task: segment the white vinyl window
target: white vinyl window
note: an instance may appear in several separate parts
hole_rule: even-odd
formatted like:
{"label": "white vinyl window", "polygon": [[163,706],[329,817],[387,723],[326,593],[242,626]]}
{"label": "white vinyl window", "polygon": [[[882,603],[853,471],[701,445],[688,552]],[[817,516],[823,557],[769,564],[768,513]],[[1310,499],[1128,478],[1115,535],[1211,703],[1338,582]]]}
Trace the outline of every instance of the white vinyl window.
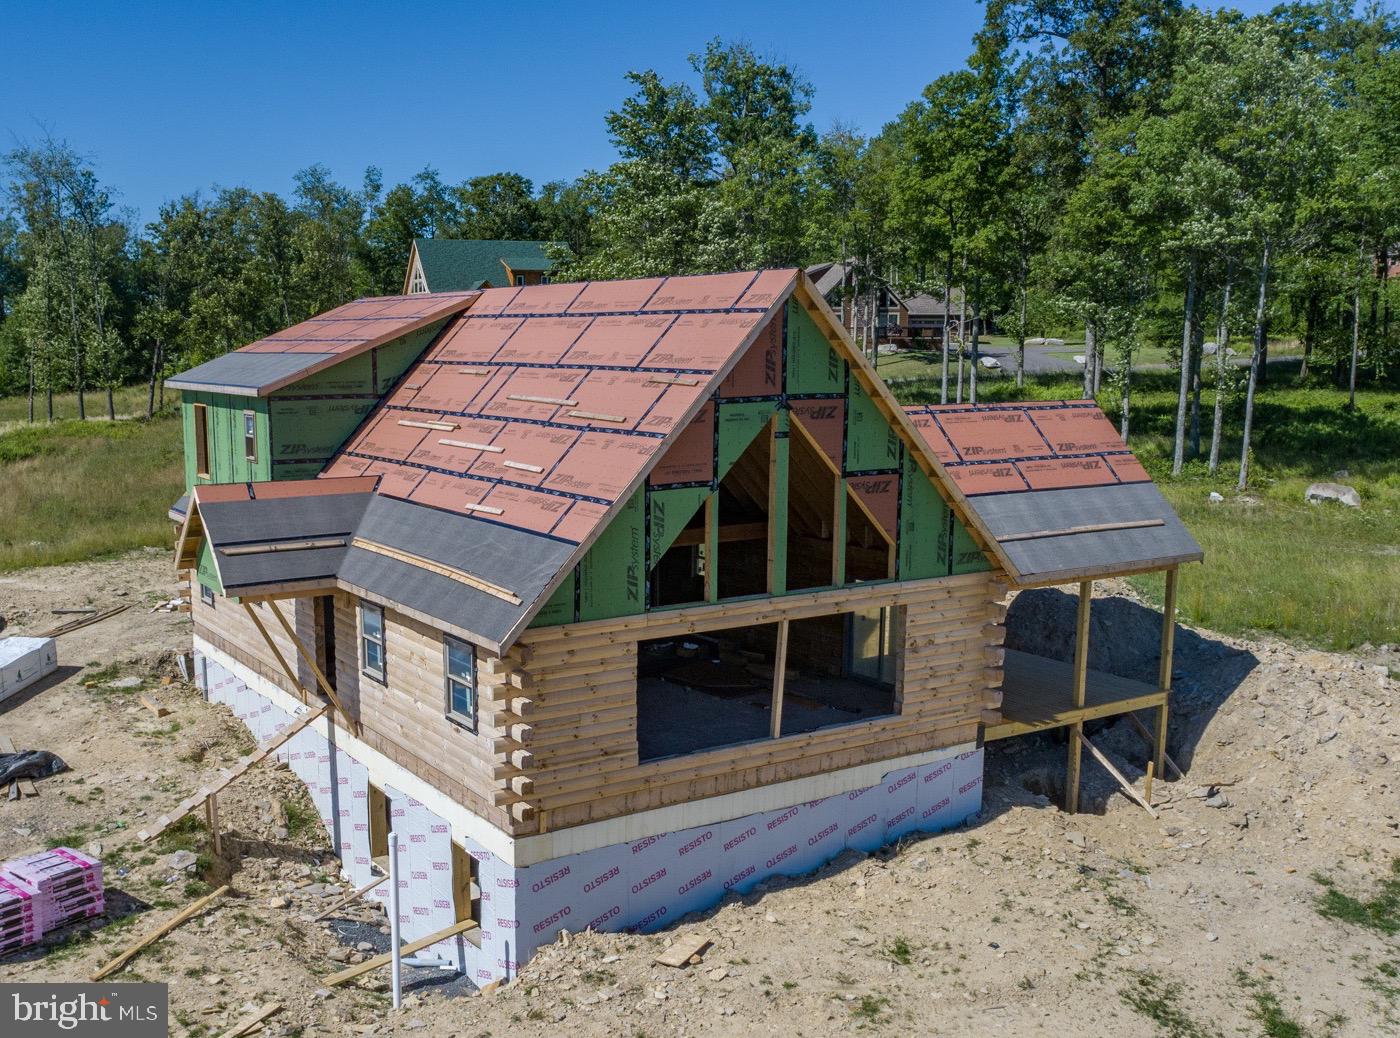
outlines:
{"label": "white vinyl window", "polygon": [[207,606],[212,607],[215,605],[215,591],[209,586],[200,582],[200,594],[202,602]]}
{"label": "white vinyl window", "polygon": [[360,604],[360,619],[362,670],[367,675],[381,682],[386,682],[386,660],[384,614],[382,607],[362,600]]}
{"label": "white vinyl window", "polygon": [[473,732],[477,731],[477,710],[475,680],[475,652],[472,644],[446,635],[444,639],[446,707],[448,716]]}
{"label": "white vinyl window", "polygon": [[250,462],[256,462],[258,457],[257,450],[256,419],[255,413],[251,411],[244,411],[243,416],[245,451],[246,460]]}

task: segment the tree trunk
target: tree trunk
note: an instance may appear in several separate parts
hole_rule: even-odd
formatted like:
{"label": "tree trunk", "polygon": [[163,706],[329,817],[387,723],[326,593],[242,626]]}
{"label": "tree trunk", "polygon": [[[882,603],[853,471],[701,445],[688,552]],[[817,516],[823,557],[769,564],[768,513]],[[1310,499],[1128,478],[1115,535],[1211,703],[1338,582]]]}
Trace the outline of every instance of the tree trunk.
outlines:
{"label": "tree trunk", "polygon": [[158,339],[153,345],[151,371],[148,389],[148,401],[146,417],[149,419],[153,417],[155,410],[155,400],[157,376],[160,362],[161,345]]}
{"label": "tree trunk", "polygon": [[1121,353],[1123,367],[1122,380],[1120,435],[1124,442],[1128,442],[1130,427],[1131,386],[1132,370],[1132,348],[1130,344]]}
{"label": "tree trunk", "polygon": [[1247,487],[1249,455],[1255,394],[1258,383],[1264,344],[1267,336],[1266,317],[1267,290],[1270,258],[1270,244],[1265,243],[1261,259],[1258,297],[1253,344],[1243,420],[1241,459],[1237,489],[1242,492]]}
{"label": "tree trunk", "polygon": [[1084,368],[1082,378],[1082,390],[1081,395],[1083,399],[1093,399],[1093,359],[1096,352],[1097,344],[1096,326],[1091,318],[1086,323],[1085,330],[1085,341]]}
{"label": "tree trunk", "polygon": [[28,359],[28,392],[27,418],[29,423],[33,425],[35,414],[35,373],[32,339]]}
{"label": "tree trunk", "polygon": [[1181,356],[1180,361],[1181,366],[1174,436],[1172,476],[1180,475],[1184,462],[1186,422],[1192,365],[1191,360],[1196,288],[1197,260],[1194,254],[1189,260],[1185,298]]}
{"label": "tree trunk", "polygon": [[1190,412],[1190,454],[1193,459],[1199,457],[1201,452],[1201,371],[1204,340],[1204,331],[1202,322],[1197,322],[1194,329],[1192,363],[1192,398]]}
{"label": "tree trunk", "polygon": [[970,402],[975,404],[977,399],[979,364],[980,330],[980,307],[981,303],[980,290],[980,274],[974,278],[973,312],[972,329],[972,342],[969,374],[970,394]]}
{"label": "tree trunk", "polygon": [[1360,248],[1360,264],[1354,291],[1353,304],[1352,339],[1349,374],[1349,389],[1348,410],[1356,410],[1356,384],[1359,347],[1361,289],[1365,266],[1365,247],[1364,241]]}
{"label": "tree trunk", "polygon": [[948,404],[949,358],[949,350],[951,343],[951,279],[953,275],[953,255],[950,248],[947,257],[947,262],[945,271],[942,340],[942,362],[940,404]]}
{"label": "tree trunk", "polygon": [[1303,345],[1303,356],[1299,373],[1299,381],[1307,380],[1313,351],[1316,333],[1318,304],[1316,292],[1310,292],[1307,299],[1305,310],[1305,319]]}
{"label": "tree trunk", "polygon": [[1217,337],[1216,366],[1216,381],[1211,444],[1208,465],[1209,472],[1213,474],[1218,470],[1223,420],[1223,400],[1227,350],[1229,334],[1228,317],[1231,289],[1231,284],[1227,267],[1227,278],[1223,293]]}
{"label": "tree trunk", "polygon": [[1096,398],[1101,387],[1105,356],[1105,343],[1096,335],[1096,346],[1094,360],[1093,389],[1093,394]]}
{"label": "tree trunk", "polygon": [[1027,316],[1027,289],[1028,271],[1024,253],[1021,258],[1020,269],[1020,308],[1018,330],[1016,384],[1018,391],[1024,387],[1024,371]]}

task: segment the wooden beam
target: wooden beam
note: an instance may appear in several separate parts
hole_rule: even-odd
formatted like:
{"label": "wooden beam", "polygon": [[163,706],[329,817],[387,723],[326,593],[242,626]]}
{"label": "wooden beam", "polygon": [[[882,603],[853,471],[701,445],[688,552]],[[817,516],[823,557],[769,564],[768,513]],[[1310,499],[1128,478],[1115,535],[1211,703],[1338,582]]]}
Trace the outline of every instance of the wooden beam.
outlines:
{"label": "wooden beam", "polygon": [[775,655],[772,699],[770,736],[775,739],[781,738],[781,732],[786,664],[789,630],[789,622],[785,620],[779,623]]}
{"label": "wooden beam", "polygon": [[998,541],[1002,544],[1029,540],[1044,539],[1083,534],[1165,526],[1165,521],[1161,519],[1144,520],[1102,523],[1036,531],[999,536]]}
{"label": "wooden beam", "polygon": [[[1153,749],[1155,754],[1156,738],[1154,733],[1147,728],[1135,713],[1130,712],[1125,715],[1135,728]],[[1164,762],[1175,774],[1177,780],[1184,778],[1184,773],[1170,755],[1164,753]],[[1156,772],[1160,776],[1165,777],[1166,772]]]}
{"label": "wooden beam", "polygon": [[517,606],[523,604],[520,596],[508,589],[479,577],[459,568],[445,565],[415,554],[357,536],[351,541],[353,547],[379,554],[414,567],[443,576]]}
{"label": "wooden beam", "polygon": [[[402,946],[399,950],[400,956],[411,955],[432,945],[475,928],[479,925],[474,920],[465,920],[445,929],[418,939]],[[331,975],[323,982],[329,987],[341,985],[364,974],[389,965],[392,959],[392,953],[384,953]]]}
{"label": "wooden beam", "polygon": [[141,951],[231,891],[230,885],[223,885],[210,894],[190,904],[149,934],[128,947],[113,959],[92,974],[89,980],[96,982],[121,969]]}
{"label": "wooden beam", "polygon": [[[756,522],[717,526],[716,536],[719,543],[764,540],[768,534],[768,522]],[[675,546],[694,546],[709,543],[710,531],[706,528],[694,528],[682,531],[671,544]],[[709,498],[705,506],[709,509]]]}
{"label": "wooden beam", "polygon": [[314,657],[307,649],[275,602],[268,602],[267,607],[272,613],[302,659],[314,674],[321,692],[333,705],[347,726],[356,734],[360,734],[360,725],[355,719],[351,718]]}
{"label": "wooden beam", "polygon": [[787,531],[787,501],[790,490],[787,486],[789,463],[787,429],[780,427],[787,412],[780,409],[770,420],[767,433],[769,440],[767,512],[768,510],[767,595],[780,596],[786,593]]}
{"label": "wooden beam", "polygon": [[[300,691],[303,701],[307,699],[308,693],[272,638],[267,629],[253,607],[247,602],[241,602],[242,607],[250,618],[261,635],[284,673],[292,683],[294,688]],[[268,607],[272,608],[271,602]]]}
{"label": "wooden beam", "polygon": [[[1072,696],[1072,707],[1077,710],[1085,707],[1087,679],[1088,643],[1092,597],[1092,581],[1082,581],[1079,586]],[[1082,720],[1073,724],[1069,744],[1065,802],[1067,813],[1076,813],[1078,805],[1081,763],[1081,743],[1084,739]]]}
{"label": "wooden beam", "polygon": [[330,906],[314,917],[311,921],[317,923],[345,905],[359,898],[388,879],[387,872],[336,901]]}
{"label": "wooden beam", "polygon": [[268,1019],[280,1012],[285,1007],[280,1003],[272,1003],[248,1014],[231,1028],[221,1034],[218,1038],[240,1038],[252,1031]]}
{"label": "wooden beam", "polygon": [[1154,762],[1157,773],[1161,774],[1165,762],[1168,733],[1170,692],[1171,688],[1179,569],[1172,566],[1165,575],[1163,622],[1159,666],[1159,686],[1166,696],[1157,712],[1154,755]]}
{"label": "wooden beam", "polygon": [[1109,760],[1084,734],[1081,726],[1077,726],[1076,733],[1079,741],[1090,753],[1110,774],[1118,783],[1129,797],[1145,809],[1152,817],[1157,818],[1157,813],[1151,806],[1132,786],[1116,767]]}

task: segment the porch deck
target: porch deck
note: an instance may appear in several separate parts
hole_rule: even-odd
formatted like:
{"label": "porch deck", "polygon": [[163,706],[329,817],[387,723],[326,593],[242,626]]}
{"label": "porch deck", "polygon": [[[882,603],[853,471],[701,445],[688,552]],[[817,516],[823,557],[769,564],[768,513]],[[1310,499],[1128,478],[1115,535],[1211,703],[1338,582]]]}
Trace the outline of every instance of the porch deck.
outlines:
{"label": "porch deck", "polygon": [[1072,664],[1009,649],[1004,652],[1002,723],[984,728],[984,741],[988,742],[1136,711],[1164,707],[1169,693],[1146,683],[1091,670],[1087,671],[1084,707],[1073,707],[1074,668]]}

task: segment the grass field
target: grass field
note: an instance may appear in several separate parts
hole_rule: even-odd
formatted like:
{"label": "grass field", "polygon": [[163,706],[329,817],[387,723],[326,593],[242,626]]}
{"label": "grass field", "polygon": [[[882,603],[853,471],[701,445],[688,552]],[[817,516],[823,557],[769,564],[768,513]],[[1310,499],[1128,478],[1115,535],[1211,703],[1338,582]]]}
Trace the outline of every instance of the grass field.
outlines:
{"label": "grass field", "polygon": [[[122,387],[114,392],[114,404],[118,416],[145,414],[149,389],[144,385]],[[0,430],[14,423],[28,421],[28,401],[26,396],[0,397]],[[77,397],[74,392],[54,395],[54,420],[76,419],[78,415]],[[107,414],[106,391],[90,390],[84,395],[88,419],[105,419]],[[41,393],[35,399],[35,417],[38,422],[46,421],[46,401]]]}
{"label": "grass field", "polygon": [[76,420],[13,426],[0,433],[0,571],[88,559],[146,545],[169,545],[171,537],[167,508],[182,491],[181,436],[178,414],[172,409],[151,420],[80,422]]}
{"label": "grass field", "polygon": [[[1183,616],[1191,622],[1230,633],[1266,631],[1335,649],[1400,641],[1400,387],[1370,388],[1358,392],[1358,411],[1347,412],[1345,391],[1322,385],[1295,386],[1292,375],[1277,373],[1257,404],[1249,491],[1236,495],[1240,445],[1240,407],[1227,408],[1221,469],[1212,477],[1203,458],[1188,462],[1179,479],[1169,477],[1176,392],[1174,374],[1152,371],[1135,377],[1130,444],[1205,550],[1205,562],[1182,570],[1180,601]],[[1019,393],[1010,379],[982,383],[982,400],[1076,398],[1080,383],[1073,376],[1032,380]],[[1310,505],[1302,500],[1306,486],[1314,481],[1338,481],[1357,487],[1364,504],[1359,511],[1332,504]],[[937,382],[896,386],[906,403],[937,400]],[[1116,423],[1120,416],[1116,395],[1105,391],[1098,402]],[[1153,576],[1135,582],[1147,596],[1160,599],[1161,579]],[[1208,449],[1211,400],[1203,397],[1203,449]],[[1226,497],[1214,505],[1207,498],[1213,489]]]}

